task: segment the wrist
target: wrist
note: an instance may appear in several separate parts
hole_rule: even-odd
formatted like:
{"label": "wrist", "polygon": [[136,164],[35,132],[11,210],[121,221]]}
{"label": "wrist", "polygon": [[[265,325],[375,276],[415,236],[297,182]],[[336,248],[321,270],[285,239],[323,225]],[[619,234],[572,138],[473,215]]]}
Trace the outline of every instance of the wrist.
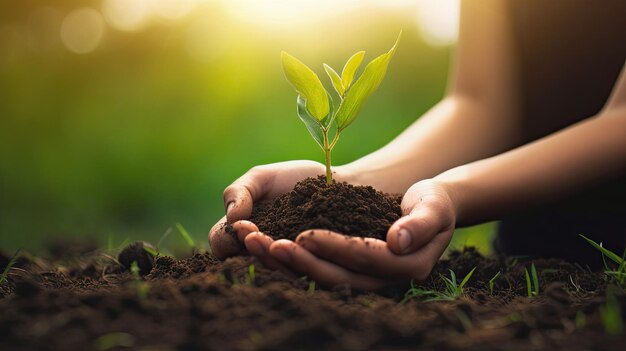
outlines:
{"label": "wrist", "polygon": [[448,197],[457,223],[463,226],[463,223],[471,222],[466,217],[466,211],[463,210],[466,208],[466,190],[464,190],[464,178],[461,166],[447,171],[433,178],[433,181],[437,183],[439,187],[441,187]]}

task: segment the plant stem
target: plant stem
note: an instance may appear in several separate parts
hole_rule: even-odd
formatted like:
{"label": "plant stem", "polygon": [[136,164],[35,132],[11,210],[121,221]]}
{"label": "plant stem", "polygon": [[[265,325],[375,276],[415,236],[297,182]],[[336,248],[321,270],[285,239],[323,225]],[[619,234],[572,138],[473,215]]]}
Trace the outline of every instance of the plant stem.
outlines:
{"label": "plant stem", "polygon": [[325,159],[326,173],[326,183],[329,187],[332,183],[331,159],[331,151],[332,147],[329,145],[328,134],[328,130],[323,130],[324,142]]}

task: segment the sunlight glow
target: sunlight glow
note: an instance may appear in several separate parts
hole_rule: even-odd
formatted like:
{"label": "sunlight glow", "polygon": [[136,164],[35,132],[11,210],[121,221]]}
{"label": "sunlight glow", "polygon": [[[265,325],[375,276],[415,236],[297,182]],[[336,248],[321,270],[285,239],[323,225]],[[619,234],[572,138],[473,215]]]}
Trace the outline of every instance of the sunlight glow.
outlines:
{"label": "sunlight glow", "polygon": [[195,4],[195,0],[151,0],[150,3],[151,8],[155,15],[165,19],[172,20],[177,20],[182,18],[189,14],[193,8]]}
{"label": "sunlight glow", "polygon": [[97,48],[104,34],[104,22],[99,12],[92,8],[85,7],[74,10],[67,15],[63,21],[60,31],[61,39],[66,48],[74,53],[83,54],[91,52]]}
{"label": "sunlight glow", "polygon": [[102,6],[102,11],[107,23],[116,29],[126,31],[134,31],[143,27],[147,21],[149,13],[149,0],[104,0]]}
{"label": "sunlight glow", "polygon": [[460,5],[460,0],[419,0],[417,3],[417,24],[426,42],[434,46],[442,46],[454,44],[457,40],[459,27]]}

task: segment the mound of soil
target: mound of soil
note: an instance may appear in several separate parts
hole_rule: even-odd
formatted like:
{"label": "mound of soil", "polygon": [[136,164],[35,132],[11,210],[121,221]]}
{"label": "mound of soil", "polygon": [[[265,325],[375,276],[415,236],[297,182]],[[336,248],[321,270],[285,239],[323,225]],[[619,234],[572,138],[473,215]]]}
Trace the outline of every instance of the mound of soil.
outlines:
{"label": "mound of soil", "polygon": [[371,237],[385,240],[388,229],[402,215],[400,206],[401,196],[386,194],[376,190],[370,186],[355,186],[342,182],[334,182],[329,187],[325,182],[325,177],[321,176],[317,178],[308,178],[297,183],[293,190],[269,202],[263,202],[255,206],[250,220],[256,224],[260,230],[276,239],[287,239],[294,240],[300,232],[309,229],[327,229],[350,236]]}

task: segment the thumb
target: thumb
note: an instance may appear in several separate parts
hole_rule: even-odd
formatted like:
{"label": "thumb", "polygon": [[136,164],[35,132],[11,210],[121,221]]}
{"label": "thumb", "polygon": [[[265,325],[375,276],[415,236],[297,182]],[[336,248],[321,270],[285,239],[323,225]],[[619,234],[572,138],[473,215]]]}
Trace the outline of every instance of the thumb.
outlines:
{"label": "thumb", "polygon": [[264,183],[258,178],[262,177],[253,169],[242,176],[224,190],[223,196],[227,222],[232,223],[239,220],[247,219],[251,216],[253,207],[253,202],[259,200],[263,193],[260,184]]}
{"label": "thumb", "polygon": [[440,233],[454,230],[455,225],[454,214],[448,197],[432,196],[427,195],[421,196],[408,196],[414,194],[407,194],[403,200],[403,205],[409,202],[412,206],[403,206],[407,215],[397,220],[389,229],[387,235],[387,243],[392,252],[399,254],[406,254],[414,252],[421,248],[436,237]]}

